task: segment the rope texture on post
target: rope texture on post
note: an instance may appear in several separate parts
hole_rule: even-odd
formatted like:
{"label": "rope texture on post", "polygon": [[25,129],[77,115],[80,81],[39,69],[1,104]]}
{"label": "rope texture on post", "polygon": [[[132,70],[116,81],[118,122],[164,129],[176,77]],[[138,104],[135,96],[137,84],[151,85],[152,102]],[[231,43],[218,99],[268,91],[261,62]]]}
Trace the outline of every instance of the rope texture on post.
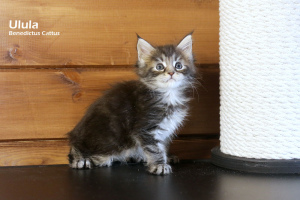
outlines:
{"label": "rope texture on post", "polygon": [[220,0],[220,98],[221,102],[220,113],[221,135],[221,152],[229,155],[248,158],[265,159],[300,159],[300,0],[253,0],[249,1],[243,0]]}

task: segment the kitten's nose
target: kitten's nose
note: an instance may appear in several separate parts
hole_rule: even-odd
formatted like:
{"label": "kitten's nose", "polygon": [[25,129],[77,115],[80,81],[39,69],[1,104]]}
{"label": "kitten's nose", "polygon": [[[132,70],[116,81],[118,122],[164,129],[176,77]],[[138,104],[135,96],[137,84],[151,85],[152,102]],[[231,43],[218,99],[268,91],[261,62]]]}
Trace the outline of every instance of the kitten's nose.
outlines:
{"label": "kitten's nose", "polygon": [[172,76],[174,73],[175,72],[170,72],[168,73],[172,78]]}

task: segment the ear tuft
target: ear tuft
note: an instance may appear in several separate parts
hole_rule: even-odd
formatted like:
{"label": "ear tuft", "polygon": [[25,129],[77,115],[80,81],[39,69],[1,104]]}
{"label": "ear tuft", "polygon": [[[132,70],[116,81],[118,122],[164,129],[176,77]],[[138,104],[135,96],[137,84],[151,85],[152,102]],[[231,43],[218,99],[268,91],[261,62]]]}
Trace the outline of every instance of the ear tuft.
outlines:
{"label": "ear tuft", "polygon": [[142,38],[137,34],[139,33],[136,33],[136,34],[138,39]]}
{"label": "ear tuft", "polygon": [[193,57],[192,52],[192,42],[193,44],[192,37],[192,33],[188,34],[185,38],[184,37],[181,41],[177,46],[177,48],[179,48],[186,56],[192,60]]}
{"label": "ear tuft", "polygon": [[156,49],[149,43],[145,40],[143,39],[138,35],[137,34],[138,39],[137,46],[138,58],[140,62],[144,62],[146,58],[150,57],[152,52]]}

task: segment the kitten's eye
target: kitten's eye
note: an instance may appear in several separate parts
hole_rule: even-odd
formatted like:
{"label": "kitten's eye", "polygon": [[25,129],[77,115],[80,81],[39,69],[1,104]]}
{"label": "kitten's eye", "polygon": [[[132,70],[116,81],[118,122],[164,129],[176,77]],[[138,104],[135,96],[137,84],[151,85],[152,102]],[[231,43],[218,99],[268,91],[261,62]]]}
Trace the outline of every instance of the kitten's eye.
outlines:
{"label": "kitten's eye", "polygon": [[175,65],[175,69],[177,70],[181,70],[183,67],[181,63],[179,62],[178,61]]}
{"label": "kitten's eye", "polygon": [[160,63],[156,65],[156,69],[160,71],[163,70],[164,70],[164,65]]}

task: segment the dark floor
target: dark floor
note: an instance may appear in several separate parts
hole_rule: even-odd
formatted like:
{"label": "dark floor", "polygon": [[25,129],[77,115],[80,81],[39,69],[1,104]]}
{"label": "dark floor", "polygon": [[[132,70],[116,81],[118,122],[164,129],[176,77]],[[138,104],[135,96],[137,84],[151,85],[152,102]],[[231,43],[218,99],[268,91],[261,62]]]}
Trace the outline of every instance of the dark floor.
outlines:
{"label": "dark floor", "polygon": [[65,165],[56,166],[0,168],[0,200],[36,200],[50,200],[105,199],[135,199],[142,200],[146,199],[153,200],[172,200],[199,199],[207,200],[211,199],[216,200],[255,200],[259,199],[266,200],[300,200],[300,175],[273,175],[251,174],[243,173],[222,169],[211,165],[209,161],[194,161],[181,163],[173,166],[173,174],[166,176],[156,176],[146,173],[145,168],[142,164],[132,164],[124,165],[116,164],[110,168],[101,168],[90,170],[73,170]]}

